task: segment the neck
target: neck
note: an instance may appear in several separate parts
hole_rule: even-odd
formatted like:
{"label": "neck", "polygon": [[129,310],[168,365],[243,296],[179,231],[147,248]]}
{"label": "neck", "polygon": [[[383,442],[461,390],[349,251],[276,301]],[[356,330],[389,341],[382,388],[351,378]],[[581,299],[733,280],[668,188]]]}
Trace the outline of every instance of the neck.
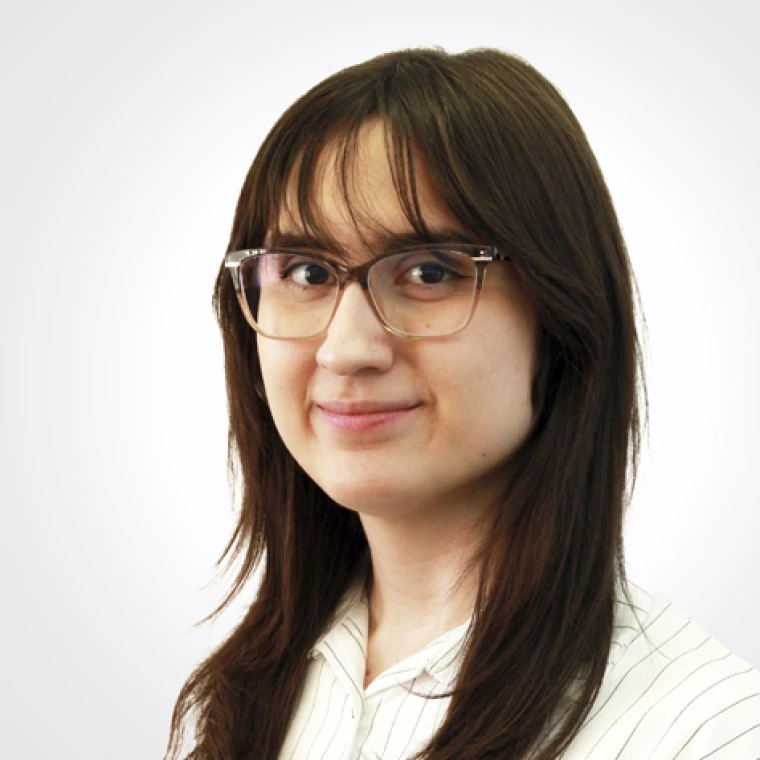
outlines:
{"label": "neck", "polygon": [[371,552],[371,569],[369,587],[369,632],[371,637],[379,632],[390,635],[397,633],[408,635],[413,632],[422,637],[434,637],[467,621],[472,615],[476,598],[478,577],[471,571],[459,582],[478,544],[475,530],[471,524],[449,523],[439,519],[425,524],[412,524],[407,520],[389,520],[373,516],[361,515]]}

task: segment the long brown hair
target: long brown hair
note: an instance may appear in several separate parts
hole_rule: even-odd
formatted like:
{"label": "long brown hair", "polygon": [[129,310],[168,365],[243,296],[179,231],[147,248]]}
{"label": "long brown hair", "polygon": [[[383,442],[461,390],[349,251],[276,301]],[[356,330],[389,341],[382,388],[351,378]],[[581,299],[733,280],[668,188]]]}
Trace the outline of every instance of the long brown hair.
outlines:
{"label": "long brown hair", "polygon": [[[319,160],[328,146],[340,157],[346,201],[351,208],[348,176],[360,126],[378,118],[386,128],[388,156],[402,206],[415,229],[424,231],[416,190],[413,155],[422,156],[433,183],[453,216],[477,241],[507,250],[536,309],[541,335],[533,392],[535,426],[512,460],[478,560],[482,574],[465,656],[445,719],[419,758],[442,760],[557,758],[578,732],[599,689],[610,649],[617,584],[624,584],[622,519],[634,485],[646,404],[642,356],[636,329],[637,289],[611,198],[582,128],[557,89],[521,58],[484,48],[454,55],[433,48],[388,53],[337,73],[307,92],[280,118],[260,148],[244,184],[235,215],[229,250],[261,247],[284,205],[287,188],[296,185],[296,211],[305,227],[329,240],[313,205]],[[306,674],[308,652],[324,629],[368,548],[358,514],[333,502],[301,469],[280,440],[265,399],[253,332],[242,316],[227,272],[221,268],[215,285],[214,304],[224,343],[230,427],[229,458],[231,474],[241,482],[239,521],[218,563],[243,555],[242,565],[224,602],[206,620],[222,612],[257,568],[262,572],[257,596],[238,626],[184,683],[174,709],[167,758],[176,760],[190,714],[194,714],[193,758],[200,760],[276,760]]]}

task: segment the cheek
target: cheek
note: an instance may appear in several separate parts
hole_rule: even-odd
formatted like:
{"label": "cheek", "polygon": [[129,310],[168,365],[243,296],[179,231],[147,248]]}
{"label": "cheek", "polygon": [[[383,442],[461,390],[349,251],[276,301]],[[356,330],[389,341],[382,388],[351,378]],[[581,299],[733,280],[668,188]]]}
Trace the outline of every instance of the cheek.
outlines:
{"label": "cheek", "polygon": [[[437,357],[439,385],[459,397],[460,403],[498,406],[501,398],[518,399],[528,393],[532,382],[535,352],[535,339],[532,325],[516,319],[514,314],[498,312],[473,327],[472,332],[464,331],[460,344],[447,347],[443,356]],[[435,367],[436,362],[432,356],[425,363]]]}
{"label": "cheek", "polygon": [[457,353],[456,360],[449,361],[440,390],[439,402],[446,405],[443,416],[456,421],[456,426],[467,438],[471,446],[477,448],[481,456],[501,456],[517,447],[527,434],[533,417],[531,398],[535,346],[530,325],[515,324],[502,316],[500,320],[489,323],[505,325],[502,330],[482,329],[472,335],[465,351]]}
{"label": "cheek", "polygon": [[290,424],[303,407],[303,403],[307,393],[311,365],[314,357],[283,341],[273,341],[259,338],[259,359],[262,377],[267,400],[273,417],[278,428]]}
{"label": "cheek", "polygon": [[425,383],[432,392],[439,435],[461,440],[466,438],[470,446],[478,446],[477,441],[490,442],[489,447],[503,439],[508,443],[523,436],[532,414],[531,406],[532,358],[530,347],[514,341],[496,340],[489,334],[486,340],[473,340],[435,361],[431,358],[420,357],[419,366],[432,370],[425,373]]}

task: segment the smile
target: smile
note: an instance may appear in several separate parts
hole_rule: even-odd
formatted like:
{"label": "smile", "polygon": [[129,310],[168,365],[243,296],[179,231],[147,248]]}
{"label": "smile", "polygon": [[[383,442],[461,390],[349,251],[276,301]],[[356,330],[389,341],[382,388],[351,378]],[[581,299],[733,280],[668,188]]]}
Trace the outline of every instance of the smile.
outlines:
{"label": "smile", "polygon": [[391,409],[383,409],[376,411],[338,411],[317,405],[318,412],[322,420],[334,429],[344,432],[364,432],[397,423],[409,417],[419,405],[410,407]]}

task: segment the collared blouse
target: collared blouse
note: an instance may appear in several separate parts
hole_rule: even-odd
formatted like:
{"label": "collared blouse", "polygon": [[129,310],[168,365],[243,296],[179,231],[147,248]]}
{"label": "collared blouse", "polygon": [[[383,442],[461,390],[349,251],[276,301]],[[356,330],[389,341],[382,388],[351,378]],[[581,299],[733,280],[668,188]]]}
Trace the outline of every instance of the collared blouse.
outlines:
{"label": "collared blouse", "polygon": [[[760,673],[711,637],[670,601],[630,584],[633,607],[621,597],[617,603],[613,641],[601,690],[581,730],[563,756],[563,760],[760,760]],[[363,579],[352,586],[337,609],[330,626],[311,651],[307,675],[279,760],[406,760],[425,746],[443,721],[450,699],[427,699],[452,689],[463,658],[465,639],[471,620],[438,637],[418,652],[390,667],[364,689],[369,614]]]}

